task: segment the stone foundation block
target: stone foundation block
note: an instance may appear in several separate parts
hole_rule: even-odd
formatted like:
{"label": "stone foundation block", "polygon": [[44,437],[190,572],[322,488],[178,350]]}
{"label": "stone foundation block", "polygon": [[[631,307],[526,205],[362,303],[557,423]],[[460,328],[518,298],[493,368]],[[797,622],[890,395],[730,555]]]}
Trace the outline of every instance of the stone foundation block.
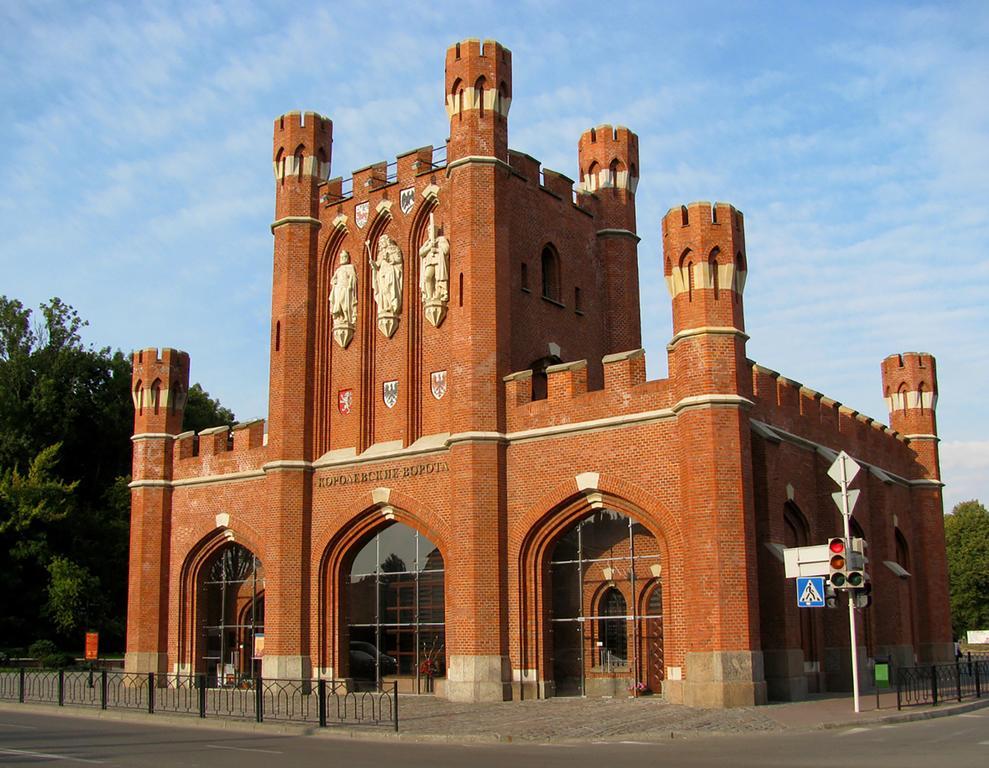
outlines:
{"label": "stone foundation block", "polygon": [[448,664],[446,684],[446,698],[452,701],[467,702],[494,701],[507,701],[511,699],[511,668],[508,656],[492,655],[450,655]]}

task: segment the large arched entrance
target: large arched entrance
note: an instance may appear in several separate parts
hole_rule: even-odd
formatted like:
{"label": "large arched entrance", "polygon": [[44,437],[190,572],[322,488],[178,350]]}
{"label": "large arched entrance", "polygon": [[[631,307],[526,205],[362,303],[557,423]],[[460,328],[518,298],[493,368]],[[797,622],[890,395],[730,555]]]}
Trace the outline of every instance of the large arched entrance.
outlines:
{"label": "large arched entrance", "polygon": [[350,677],[359,683],[378,685],[382,682],[398,680],[400,690],[410,692],[432,692],[436,681],[446,676],[444,588],[444,563],[442,555],[434,543],[416,530],[401,523],[395,522],[379,530],[359,545],[345,580],[345,648]]}
{"label": "large arched entrance", "polygon": [[264,571],[260,560],[248,548],[236,543],[229,543],[220,548],[203,566],[198,586],[201,623],[200,649],[202,666],[207,676],[207,683],[212,686],[236,686],[246,679],[251,679],[259,675],[264,643]]}
{"label": "large arched entrance", "polygon": [[615,510],[600,509],[579,520],[562,534],[549,551],[548,580],[549,629],[553,679],[557,696],[592,695],[622,696],[641,692],[661,692],[663,676],[663,608],[659,542],[641,523]]}

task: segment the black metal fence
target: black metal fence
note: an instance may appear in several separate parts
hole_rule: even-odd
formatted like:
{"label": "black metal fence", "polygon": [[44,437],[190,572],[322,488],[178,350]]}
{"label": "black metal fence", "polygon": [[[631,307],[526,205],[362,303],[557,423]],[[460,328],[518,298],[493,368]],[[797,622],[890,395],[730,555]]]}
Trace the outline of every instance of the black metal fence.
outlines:
{"label": "black metal fence", "polygon": [[20,668],[13,670],[0,670],[0,700],[93,707],[103,709],[126,709],[197,716],[201,718],[226,718],[310,723],[322,727],[333,725],[366,726],[391,725],[397,732],[399,722],[397,681],[370,688],[362,683],[359,691],[351,681],[326,680],[246,679],[231,687],[208,687],[206,675],[145,674],[103,670],[55,670]]}
{"label": "black metal fence", "polygon": [[970,653],[968,657],[960,657],[953,663],[898,668],[896,675],[897,708],[915,705],[936,705],[941,702],[952,700],[961,701],[966,698],[981,698],[984,688],[989,680],[989,660],[975,658]]}

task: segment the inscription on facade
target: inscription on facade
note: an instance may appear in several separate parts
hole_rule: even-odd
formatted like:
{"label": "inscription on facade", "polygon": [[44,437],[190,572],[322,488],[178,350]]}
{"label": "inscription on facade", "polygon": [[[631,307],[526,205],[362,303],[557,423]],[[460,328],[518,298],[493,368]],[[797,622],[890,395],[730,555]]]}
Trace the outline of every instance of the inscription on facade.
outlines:
{"label": "inscription on facade", "polygon": [[402,467],[383,467],[366,471],[351,472],[339,475],[322,477],[317,478],[316,488],[325,488],[372,482],[378,482],[444,473],[450,471],[447,461],[432,462]]}

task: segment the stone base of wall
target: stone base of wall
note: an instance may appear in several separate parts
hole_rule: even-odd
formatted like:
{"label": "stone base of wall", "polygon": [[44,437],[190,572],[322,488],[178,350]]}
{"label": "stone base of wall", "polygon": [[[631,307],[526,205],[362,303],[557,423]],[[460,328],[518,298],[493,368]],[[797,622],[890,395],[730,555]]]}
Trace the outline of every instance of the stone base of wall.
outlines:
{"label": "stone base of wall", "polygon": [[447,700],[462,702],[499,701],[510,701],[512,696],[511,672],[510,663],[507,656],[491,655],[451,655],[449,659],[445,691]]}
{"label": "stone base of wall", "polygon": [[124,666],[125,671],[131,673],[147,673],[152,672],[158,674],[164,674],[168,672],[167,661],[167,654],[155,652],[127,652],[125,655]]}
{"label": "stone base of wall", "polygon": [[264,655],[262,659],[262,677],[266,679],[287,679],[296,680],[311,679],[312,675],[311,657],[305,656],[287,655],[283,656],[275,655]]}
{"label": "stone base of wall", "polygon": [[767,702],[767,688],[764,675],[763,654],[759,651],[717,651],[686,653],[686,678],[683,682],[683,703],[689,706],[709,708],[725,708],[763,704]]}
{"label": "stone base of wall", "polygon": [[[826,690],[832,692],[848,692],[853,690],[851,670],[851,655],[849,647],[827,647],[825,651],[824,659],[826,674]],[[865,646],[858,646],[858,653],[860,692],[871,689],[873,676],[868,664],[868,657]]]}
{"label": "stone base of wall", "polygon": [[894,669],[902,667],[915,666],[914,648],[910,645],[877,645],[875,650],[877,658],[890,658]]}
{"label": "stone base of wall", "polygon": [[918,645],[918,659],[923,663],[946,663],[955,661],[954,647],[954,643],[927,643]]}
{"label": "stone base of wall", "polygon": [[804,667],[803,651],[799,649],[777,649],[763,651],[763,655],[768,699],[774,701],[796,701],[806,699],[808,694],[808,680]]}

